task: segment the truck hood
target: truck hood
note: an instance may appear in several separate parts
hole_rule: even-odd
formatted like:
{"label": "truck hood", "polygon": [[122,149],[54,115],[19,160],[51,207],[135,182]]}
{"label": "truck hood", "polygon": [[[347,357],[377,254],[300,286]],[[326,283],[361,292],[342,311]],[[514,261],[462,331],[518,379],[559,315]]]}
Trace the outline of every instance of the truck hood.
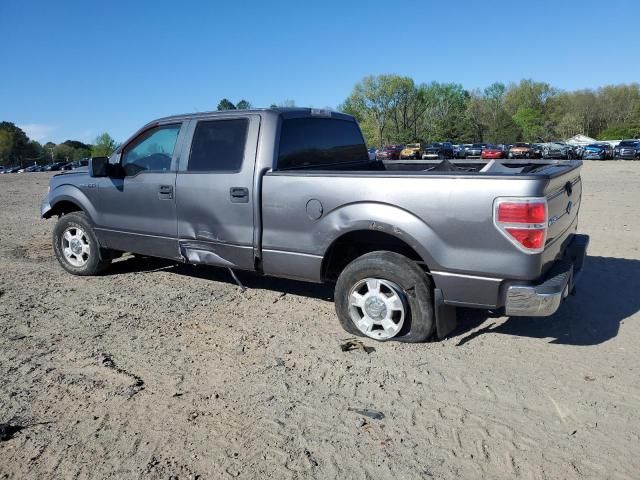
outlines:
{"label": "truck hood", "polygon": [[88,168],[65,171],[61,172],[51,177],[49,185],[52,190],[61,185],[67,184],[70,185],[79,185],[87,182],[90,177],[89,176]]}

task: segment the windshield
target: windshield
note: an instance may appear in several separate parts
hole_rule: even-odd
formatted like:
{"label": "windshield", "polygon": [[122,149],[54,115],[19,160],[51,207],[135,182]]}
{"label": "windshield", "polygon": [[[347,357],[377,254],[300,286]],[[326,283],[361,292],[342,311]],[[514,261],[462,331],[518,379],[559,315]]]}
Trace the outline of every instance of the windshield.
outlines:
{"label": "windshield", "polygon": [[414,143],[416,144],[408,144],[407,143],[406,148],[420,148],[420,144]]}
{"label": "windshield", "polygon": [[619,146],[623,147],[627,147],[632,146],[630,147],[636,146],[639,142],[631,140],[624,140],[619,143]]}

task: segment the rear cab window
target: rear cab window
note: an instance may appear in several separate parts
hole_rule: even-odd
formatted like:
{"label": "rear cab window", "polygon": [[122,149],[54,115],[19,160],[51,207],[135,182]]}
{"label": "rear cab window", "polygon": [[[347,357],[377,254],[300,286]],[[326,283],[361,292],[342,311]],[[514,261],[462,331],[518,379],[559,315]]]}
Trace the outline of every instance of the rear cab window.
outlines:
{"label": "rear cab window", "polygon": [[353,121],[336,118],[325,118],[303,117],[301,118],[286,118],[282,120],[280,134],[277,163],[277,170],[315,168],[333,166],[347,163],[370,162],[367,149],[358,125]]}
{"label": "rear cab window", "polygon": [[246,142],[249,119],[243,118],[236,119],[222,119],[198,122],[194,133],[187,167],[187,171],[196,172],[239,172],[242,166]]}

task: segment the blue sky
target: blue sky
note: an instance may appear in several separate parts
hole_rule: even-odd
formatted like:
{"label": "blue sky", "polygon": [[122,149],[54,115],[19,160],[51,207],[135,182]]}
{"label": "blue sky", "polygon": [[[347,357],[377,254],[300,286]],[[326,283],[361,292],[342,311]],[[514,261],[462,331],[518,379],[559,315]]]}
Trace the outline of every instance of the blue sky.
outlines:
{"label": "blue sky", "polygon": [[561,89],[595,88],[604,84],[640,82],[640,0],[581,1],[460,1],[442,2],[414,1],[217,1],[55,1],[0,0],[0,118],[21,125],[33,139],[58,142],[69,138],[90,141],[105,130],[121,142],[150,119],[168,114],[212,110],[223,96],[236,102],[244,97],[257,107],[292,99],[300,106],[335,107],[348,95],[354,84],[367,74],[393,73],[411,76],[417,82],[457,82],[470,89],[483,87],[497,80],[506,82],[529,78],[548,82]]}

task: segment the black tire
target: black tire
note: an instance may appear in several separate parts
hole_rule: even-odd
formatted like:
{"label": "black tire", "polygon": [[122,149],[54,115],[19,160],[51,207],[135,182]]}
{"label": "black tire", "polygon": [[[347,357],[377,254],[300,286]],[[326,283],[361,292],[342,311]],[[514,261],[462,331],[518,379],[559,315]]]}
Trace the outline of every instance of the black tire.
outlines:
{"label": "black tire", "polygon": [[360,281],[367,278],[377,278],[392,282],[400,288],[405,301],[406,311],[404,323],[398,334],[385,340],[391,340],[414,343],[427,341],[434,331],[435,319],[433,296],[433,289],[431,280],[415,262],[400,254],[387,251],[377,251],[360,256],[349,264],[341,273],[336,283],[334,295],[336,311],[342,327],[350,334],[361,336],[368,336],[359,330],[351,317],[349,299],[352,288]]}
{"label": "black tire", "polygon": [[[53,231],[53,248],[55,256],[62,267],[68,272],[75,275],[84,276],[97,275],[106,269],[111,262],[111,256],[109,251],[101,248],[96,237],[91,224],[87,216],[84,212],[78,211],[61,216],[58,220]],[[74,228],[80,228],[84,233],[84,237],[89,247],[89,253],[87,256],[86,263],[80,266],[74,265],[67,259],[63,252],[63,236],[66,230]]]}

